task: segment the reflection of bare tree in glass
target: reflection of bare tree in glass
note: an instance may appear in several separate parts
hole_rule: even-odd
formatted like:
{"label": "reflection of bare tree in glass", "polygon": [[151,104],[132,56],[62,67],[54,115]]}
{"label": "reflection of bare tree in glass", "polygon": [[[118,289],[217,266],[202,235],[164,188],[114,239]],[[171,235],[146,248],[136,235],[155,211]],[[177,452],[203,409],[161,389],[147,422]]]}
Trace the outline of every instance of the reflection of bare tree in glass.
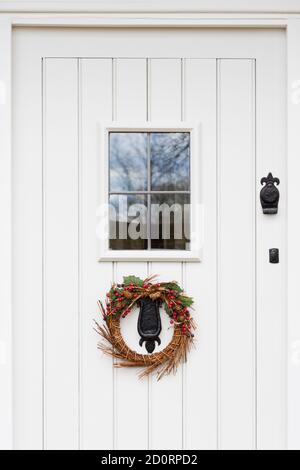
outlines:
{"label": "reflection of bare tree in glass", "polygon": [[[109,230],[110,234],[110,248],[114,250],[126,249],[147,249],[147,240],[146,215],[142,215],[147,212],[147,200],[146,196],[137,194],[138,195],[111,195],[109,200],[110,208],[110,226]],[[139,237],[134,239],[129,235],[128,230],[129,224],[133,223],[135,219],[139,219],[139,222],[135,224],[136,231],[140,233]],[[144,211],[140,209],[144,207]]]}
{"label": "reflection of bare tree in glass", "polygon": [[123,191],[132,191],[147,190],[147,133],[110,133],[110,190],[114,192]]}
{"label": "reflection of bare tree in glass", "polygon": [[[190,194],[156,194],[151,196],[151,249],[189,249],[190,233],[189,229],[190,225],[190,216],[189,212],[190,198]],[[181,237],[177,238],[175,234],[181,232]],[[175,206],[179,212],[179,213],[174,212]],[[166,232],[170,233],[168,237],[165,236]],[[164,212],[164,206],[167,206],[166,212]],[[181,227],[178,226],[179,223]]]}
{"label": "reflection of bare tree in glass", "polygon": [[[110,215],[110,249],[147,249],[148,245],[153,249],[163,248],[168,249],[189,249],[189,233],[184,229],[190,225],[190,217],[185,212],[185,207],[189,207],[190,197],[190,134],[186,132],[110,132],[110,194],[110,205],[115,208]],[[159,212],[156,219],[151,209],[151,241],[147,239],[147,217],[142,221],[137,221],[128,214],[128,209],[138,204],[146,208],[148,203],[167,206],[168,217]],[[142,192],[147,191],[157,191],[149,196],[141,194],[119,194],[130,191]],[[138,238],[128,236],[128,228],[134,228],[133,234],[138,232]],[[124,197],[129,206],[123,207]],[[186,194],[176,194],[177,191],[186,191]],[[148,169],[152,176],[148,182]],[[150,157],[150,168],[148,168],[148,157]],[[164,228],[165,223],[168,225],[166,232]],[[112,228],[115,223],[116,233]],[[175,193],[168,193],[168,191],[175,191]],[[174,203],[178,209],[174,210]]]}
{"label": "reflection of bare tree in glass", "polygon": [[151,190],[161,190],[165,191],[172,190],[189,190],[189,158],[190,134],[182,132],[183,133],[151,133]]}

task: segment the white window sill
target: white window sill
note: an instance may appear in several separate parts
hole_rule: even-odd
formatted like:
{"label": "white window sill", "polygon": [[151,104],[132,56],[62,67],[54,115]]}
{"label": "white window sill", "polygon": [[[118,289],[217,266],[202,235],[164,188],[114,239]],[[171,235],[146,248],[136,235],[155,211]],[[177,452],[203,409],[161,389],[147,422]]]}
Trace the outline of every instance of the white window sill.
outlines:
{"label": "white window sill", "polygon": [[175,250],[157,250],[153,251],[147,250],[136,251],[124,250],[110,250],[112,251],[107,251],[100,256],[99,262],[126,261],[155,261],[178,262],[182,261],[193,262],[200,262],[202,258],[202,250],[193,251]]}

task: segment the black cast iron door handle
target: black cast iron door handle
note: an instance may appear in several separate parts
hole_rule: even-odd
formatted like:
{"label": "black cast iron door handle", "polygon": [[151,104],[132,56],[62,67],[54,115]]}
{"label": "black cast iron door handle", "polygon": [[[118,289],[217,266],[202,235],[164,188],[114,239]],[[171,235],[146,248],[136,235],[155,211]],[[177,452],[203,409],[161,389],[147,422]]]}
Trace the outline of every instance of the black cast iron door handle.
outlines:
{"label": "black cast iron door handle", "polygon": [[279,191],[277,187],[280,183],[280,181],[276,176],[275,179],[270,171],[267,177],[263,177],[261,180],[261,185],[266,184],[261,190],[260,195],[260,199],[264,215],[265,214],[277,214],[278,210],[278,204],[280,195]]}

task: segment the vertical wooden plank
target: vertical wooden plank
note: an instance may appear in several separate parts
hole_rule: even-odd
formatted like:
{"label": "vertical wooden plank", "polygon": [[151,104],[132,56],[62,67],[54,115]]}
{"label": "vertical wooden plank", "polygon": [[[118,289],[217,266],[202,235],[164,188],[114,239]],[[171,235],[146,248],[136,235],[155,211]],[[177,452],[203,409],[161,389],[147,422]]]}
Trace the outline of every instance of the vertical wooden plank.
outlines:
{"label": "vertical wooden plank", "polygon": [[216,145],[215,141],[216,131],[216,61],[212,59],[185,59],[184,64],[184,90],[183,94],[184,112],[184,119],[196,125],[199,131],[200,153],[191,157],[200,160],[200,173],[197,177],[201,190],[201,207],[197,208],[198,218],[202,217],[203,231],[203,258],[201,263],[187,263],[184,274],[184,287],[187,293],[194,298],[194,309],[192,313],[198,327],[195,333],[195,347],[191,352],[185,366],[184,387],[184,447],[188,449],[217,449],[217,329],[216,304]]}
{"label": "vertical wooden plank", "polygon": [[115,97],[115,114],[114,119],[120,122],[125,122],[126,124],[132,122],[146,121],[147,105],[147,99],[146,88],[147,84],[146,77],[146,60],[142,59],[117,59],[114,61],[115,65],[115,76],[114,74],[116,96]]}
{"label": "vertical wooden plank", "polygon": [[14,408],[14,449],[43,449],[43,347],[42,343],[43,325],[42,309],[43,303],[42,290],[42,160],[41,156],[42,142],[41,121],[42,99],[42,60],[33,54],[24,54],[20,48],[19,37],[15,38],[16,43],[13,66],[15,77],[13,89],[13,124],[14,140],[13,163],[13,266],[13,322],[14,384],[13,402]]}
{"label": "vertical wooden plank", "polygon": [[256,340],[255,271],[255,171],[254,121],[255,117],[254,97],[255,87],[253,70],[254,62],[250,60],[221,60],[219,64],[218,129],[218,210],[219,261],[219,304],[218,308],[219,320],[219,431],[220,445],[222,449],[251,449],[255,448],[256,378],[256,365],[255,356]]}
{"label": "vertical wooden plank", "polygon": [[[170,376],[157,382],[155,376],[151,377],[150,381],[150,437],[149,435],[150,448],[157,449],[181,449],[183,436],[182,433],[182,416],[183,411],[182,400],[182,368],[180,368],[175,376]],[[151,59],[149,66],[149,116],[151,121],[156,122],[162,122],[166,124],[176,122],[180,123],[182,117],[181,100],[182,100],[181,63],[181,59]],[[166,280],[170,280],[174,279],[182,284],[182,263],[177,263],[156,262],[152,264],[152,273],[159,275],[159,279]],[[164,320],[164,330],[169,326],[169,320],[163,316]]]}
{"label": "vertical wooden plank", "polygon": [[[170,375],[157,382],[155,374],[150,377],[149,392],[149,434],[149,447],[152,449],[182,449],[182,445],[183,435],[182,430],[183,408],[182,380],[183,370],[181,365],[175,375]],[[183,279],[182,274],[182,263],[162,262],[153,262],[151,268],[151,273],[159,275],[158,280],[164,281],[177,280],[181,286]],[[162,342],[166,342],[165,337],[168,335],[170,342],[170,320],[166,313],[161,311],[162,329],[161,336]]]}
{"label": "vertical wooden plank", "polygon": [[[114,412],[115,440],[114,445],[116,449],[148,449],[148,383],[147,379],[138,379],[139,368],[129,368],[127,369],[115,369],[115,393]],[[140,338],[137,331],[137,327],[138,309],[136,307],[127,318],[121,321],[121,329],[123,336],[128,344],[135,350],[140,351],[139,340]],[[147,264],[140,262],[116,262],[115,279],[118,282],[122,282],[124,275],[133,274],[143,279],[147,277]],[[143,349],[141,353],[146,353]]]}
{"label": "vertical wooden plank", "polygon": [[300,67],[299,52],[300,30],[300,19],[295,20],[289,20],[288,25],[287,48],[288,60],[288,121],[289,125],[288,132],[288,172],[287,176],[288,182],[288,236],[287,240],[288,252],[288,374],[288,448],[291,450],[300,450],[300,405],[299,401],[300,391],[300,307],[299,284],[300,254],[298,249],[300,236],[300,228],[298,214],[299,185],[300,163],[299,159],[300,151],[299,131],[300,113]]}
{"label": "vertical wooden plank", "polygon": [[2,224],[0,236],[0,251],[1,265],[0,278],[1,282],[0,299],[0,386],[1,390],[0,413],[0,450],[11,449],[13,445],[12,400],[12,291],[12,260],[11,256],[12,240],[12,215],[11,217],[12,206],[11,193],[12,195],[11,180],[12,157],[11,136],[11,57],[12,53],[11,42],[12,27],[10,19],[1,19],[0,20],[0,112],[1,116],[0,125],[0,152],[1,156],[0,165],[0,204]]}
{"label": "vertical wooden plank", "polygon": [[45,435],[47,449],[75,449],[78,445],[78,297],[78,106],[78,60],[47,59],[45,69],[45,123],[44,186],[44,343]]}
{"label": "vertical wooden plank", "polygon": [[[114,411],[115,441],[115,448],[122,449],[146,449],[148,445],[148,380],[138,380],[137,369],[132,369],[115,370],[115,407]],[[115,59],[114,82],[115,113],[113,119],[128,124],[147,120],[147,96],[146,92],[147,76],[146,60],[142,59]],[[134,274],[143,278],[147,277],[147,263],[135,262],[129,263],[117,262],[114,281],[122,282],[123,275]],[[137,321],[137,312],[133,313],[124,320],[124,334],[129,342],[139,350],[136,319]]]}
{"label": "vertical wooden plank", "polygon": [[[257,59],[257,203],[257,351],[257,413],[258,419],[257,440],[258,448],[262,450],[275,449],[283,449],[286,445],[286,334],[287,330],[286,313],[286,271],[287,267],[286,254],[286,164],[285,157],[286,151],[285,124],[286,120],[285,71],[282,65],[285,60],[285,45],[283,33],[272,40],[272,47],[276,50],[276,54],[270,54],[262,59]],[[259,193],[261,188],[260,179],[271,172],[280,178],[280,198],[278,215],[270,216],[263,215],[259,199]],[[280,260],[279,264],[269,264],[269,248],[279,248]]]}
{"label": "vertical wooden plank", "polygon": [[181,59],[152,59],[149,62],[149,112],[150,120],[169,124],[171,120],[180,122],[182,117],[181,110]]}
{"label": "vertical wooden plank", "polygon": [[[96,234],[97,224],[102,224],[101,220],[96,218],[100,177],[105,167],[105,155],[99,155],[100,143],[100,135],[99,128],[111,120],[112,108],[112,59],[89,59],[80,61],[80,124],[79,128],[80,148],[80,196],[79,207],[80,241],[80,318],[81,331],[80,335],[81,353],[80,407],[81,439],[80,446],[84,449],[113,449],[113,377],[112,362],[95,347],[100,338],[93,330],[93,319],[102,322],[96,303],[97,298],[104,300],[113,278],[112,263],[98,263],[99,249]],[[105,426],[99,425],[105,421]]]}

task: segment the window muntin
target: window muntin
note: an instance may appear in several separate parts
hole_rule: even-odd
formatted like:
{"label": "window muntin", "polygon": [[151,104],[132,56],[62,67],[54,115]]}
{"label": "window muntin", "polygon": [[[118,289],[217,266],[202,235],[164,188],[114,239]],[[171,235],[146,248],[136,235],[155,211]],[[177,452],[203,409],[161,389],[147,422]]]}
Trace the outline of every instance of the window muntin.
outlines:
{"label": "window muntin", "polygon": [[132,131],[128,132],[110,131],[109,136],[109,250],[190,250],[190,132],[174,132],[164,131],[138,132]]}

